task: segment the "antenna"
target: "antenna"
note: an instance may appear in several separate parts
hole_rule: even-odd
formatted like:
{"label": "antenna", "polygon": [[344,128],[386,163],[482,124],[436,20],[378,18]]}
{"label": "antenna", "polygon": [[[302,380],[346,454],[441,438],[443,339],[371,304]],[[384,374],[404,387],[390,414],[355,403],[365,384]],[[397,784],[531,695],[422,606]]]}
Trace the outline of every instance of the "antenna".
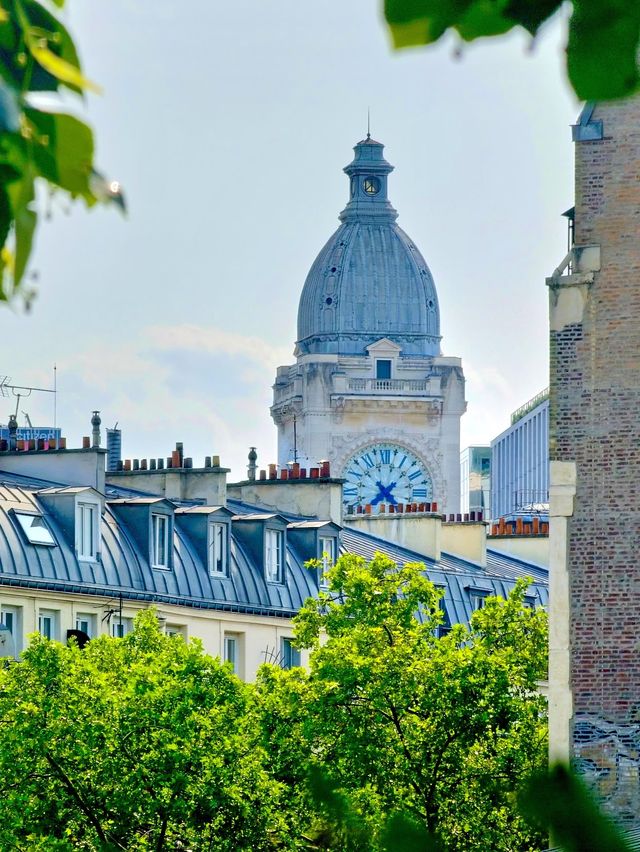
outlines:
{"label": "antenna", "polygon": [[33,392],[37,392],[54,393],[54,401],[55,399],[56,389],[45,388],[26,386],[21,386],[13,385],[10,376],[4,375],[0,377],[0,398],[7,398],[11,395],[17,398],[16,403],[15,417],[17,418],[21,399],[30,397]]}
{"label": "antenna", "polygon": [[368,106],[367,111],[367,139],[371,139],[370,128],[370,109]]}

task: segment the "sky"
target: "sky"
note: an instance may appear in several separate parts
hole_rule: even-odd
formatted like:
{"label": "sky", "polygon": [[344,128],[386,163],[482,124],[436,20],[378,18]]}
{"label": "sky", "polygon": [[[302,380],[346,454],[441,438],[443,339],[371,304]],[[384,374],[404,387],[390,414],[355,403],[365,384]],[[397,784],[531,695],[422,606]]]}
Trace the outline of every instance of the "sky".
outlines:
{"label": "sky", "polygon": [[[257,447],[259,467],[276,460],[276,431],[268,413],[277,365],[292,363],[299,295],[313,260],[338,224],[337,215],[347,202],[348,182],[341,169],[352,159],[352,146],[366,134],[369,109],[372,136],[385,144],[385,156],[395,167],[388,190],[402,226],[423,253],[434,277],[440,302],[443,355],[462,357],[468,404],[462,423],[461,447],[488,442],[508,426],[510,413],[548,384],[548,313],[545,281],[566,252],[566,223],[560,214],[573,204],[573,153],[569,129],[581,108],[566,85],[563,59],[564,21],[552,20],[534,43],[524,33],[465,46],[460,59],[452,37],[433,48],[393,52],[378,6],[366,0],[328,0],[314,4],[291,0],[187,0],[68,0],[66,22],[77,42],[86,74],[105,90],[83,103],[69,97],[67,107],[90,122],[96,134],[96,166],[124,186],[129,213],[40,198],[41,221],[31,271],[38,294],[29,314],[18,305],[3,311],[0,372],[18,385],[52,387],[54,363],[57,377],[56,420],[72,447],[91,431],[91,411],[99,408],[104,426],[120,426],[125,458],[167,457],[178,440],[197,466],[216,453],[235,479],[245,478],[248,446]],[[53,423],[53,395],[34,393],[18,405],[36,425]],[[16,400],[0,399],[0,422],[6,422]]]}

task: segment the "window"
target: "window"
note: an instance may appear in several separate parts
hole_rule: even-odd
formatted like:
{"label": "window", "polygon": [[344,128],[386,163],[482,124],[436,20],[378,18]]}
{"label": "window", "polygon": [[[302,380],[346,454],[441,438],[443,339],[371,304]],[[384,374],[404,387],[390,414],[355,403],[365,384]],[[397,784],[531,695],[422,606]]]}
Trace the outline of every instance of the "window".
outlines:
{"label": "window", "polygon": [[391,379],[391,365],[392,363],[390,359],[376,359],[376,379],[380,380]]}
{"label": "window", "polygon": [[301,665],[300,651],[293,646],[293,640],[288,637],[281,638],[281,646],[282,668],[287,670]]}
{"label": "window", "polygon": [[165,632],[167,636],[173,637],[178,636],[182,637],[186,642],[187,638],[187,627],[182,625],[167,624],[165,628]]}
{"label": "window", "polygon": [[96,619],[94,614],[78,613],[77,612],[75,622],[75,629],[86,633],[90,638],[94,638],[97,634],[95,623]]}
{"label": "window", "polygon": [[56,542],[51,533],[42,515],[15,511],[14,515],[29,543],[38,545],[55,546]]}
{"label": "window", "polygon": [[13,655],[18,656],[22,649],[22,607],[3,605],[0,611],[0,623],[11,633],[13,640]]}
{"label": "window", "polygon": [[232,670],[237,676],[242,677],[242,663],[241,659],[242,643],[242,638],[241,634],[224,634],[224,661],[231,664]]}
{"label": "window", "polygon": [[169,517],[165,515],[160,515],[154,514],[152,517],[152,567],[162,569],[169,569]]}
{"label": "window", "polygon": [[97,551],[97,529],[98,505],[91,503],[78,503],[76,513],[76,550],[78,558],[88,560],[95,560]]}
{"label": "window", "polygon": [[227,525],[218,523],[213,523],[209,525],[209,570],[211,574],[220,575],[227,575]]}
{"label": "window", "polygon": [[43,637],[50,640],[54,640],[58,638],[57,634],[58,630],[58,618],[59,614],[57,611],[45,609],[41,609],[39,612],[38,623],[38,631]]}
{"label": "window", "polygon": [[483,590],[470,589],[470,596],[472,611],[476,611],[484,607],[486,598],[491,594],[490,592]]}
{"label": "window", "polygon": [[326,588],[325,574],[328,568],[335,563],[336,540],[332,537],[320,537],[319,542],[320,557],[319,576],[319,585]]}
{"label": "window", "polygon": [[284,537],[283,532],[279,530],[267,529],[265,535],[266,542],[265,549],[265,573],[267,581],[278,583],[282,582],[283,572],[283,551]]}
{"label": "window", "polygon": [[133,619],[122,617],[121,619],[119,615],[115,615],[111,624],[111,635],[116,638],[122,638],[133,630]]}

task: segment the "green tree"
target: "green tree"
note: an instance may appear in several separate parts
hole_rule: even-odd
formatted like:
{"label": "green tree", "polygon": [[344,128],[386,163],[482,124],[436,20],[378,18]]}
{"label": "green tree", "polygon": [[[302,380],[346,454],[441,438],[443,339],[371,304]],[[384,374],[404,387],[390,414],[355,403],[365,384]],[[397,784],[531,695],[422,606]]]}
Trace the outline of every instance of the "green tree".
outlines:
{"label": "green tree", "polygon": [[[585,100],[605,100],[629,95],[638,89],[640,82],[637,58],[640,45],[640,4],[635,0],[573,0],[568,26],[566,54],[568,78],[578,97]],[[564,0],[384,0],[384,12],[396,48],[436,43],[446,32],[453,32],[464,42],[487,36],[500,36],[518,26],[535,36],[543,24],[563,7],[568,11]]]}
{"label": "green tree", "polygon": [[92,131],[84,122],[67,112],[59,96],[59,109],[41,106],[38,96],[46,93],[49,99],[66,91],[80,95],[98,88],[84,77],[74,40],[57,15],[65,0],[42,3],[37,0],[0,0],[0,302],[21,294],[28,304],[33,293],[23,285],[38,219],[36,197],[39,186],[48,193],[62,193],[71,200],[82,199],[89,207],[98,202],[114,202],[124,209],[123,197],[117,182],[109,182],[94,169],[94,144]]}
{"label": "green tree", "polygon": [[181,637],[167,637],[160,632],[155,614],[151,610],[138,616],[134,631],[124,639],[94,638],[83,650],[34,637],[21,662],[0,670],[0,849],[93,850],[260,850],[273,848],[272,839],[281,833],[282,823],[277,806],[280,789],[264,769],[265,758],[248,725],[248,689],[222,663],[204,655],[198,642],[185,643]]}
{"label": "green tree", "polygon": [[329,589],[316,600],[309,600],[296,619],[297,643],[312,650],[309,674],[299,670],[282,673],[267,667],[261,673],[257,691],[265,748],[270,752],[276,780],[291,786],[291,811],[309,810],[315,815],[301,831],[310,838],[321,836],[323,819],[303,781],[312,766],[323,766],[328,782],[344,793],[360,818],[360,831],[346,832],[351,839],[326,848],[382,849],[386,821],[397,812],[407,813],[449,850],[521,850],[541,848],[542,839],[518,815],[515,796],[524,779],[546,764],[545,700],[538,691],[538,681],[546,675],[546,614],[524,606],[525,581],[519,582],[507,601],[491,597],[473,617],[470,627],[458,625],[444,636],[437,636],[441,620],[440,593],[424,576],[421,564],[398,566],[380,553],[369,563],[354,554],[342,557],[328,575]]}

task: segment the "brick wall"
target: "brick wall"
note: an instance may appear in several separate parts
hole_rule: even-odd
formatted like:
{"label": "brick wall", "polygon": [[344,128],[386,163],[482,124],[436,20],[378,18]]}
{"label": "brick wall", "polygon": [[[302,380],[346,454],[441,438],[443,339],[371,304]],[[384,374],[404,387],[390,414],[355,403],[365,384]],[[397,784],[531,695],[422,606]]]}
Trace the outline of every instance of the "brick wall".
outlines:
{"label": "brick wall", "polygon": [[608,806],[623,820],[638,822],[640,810],[638,775],[640,763],[640,98],[595,106],[590,122],[602,121],[602,139],[575,142],[575,245],[600,244],[601,269],[587,288],[581,322],[572,322],[551,333],[550,459],[575,462],[577,474],[573,516],[569,519],[568,558],[570,631],[570,685],[573,696],[572,755],[577,764],[597,788]]}

